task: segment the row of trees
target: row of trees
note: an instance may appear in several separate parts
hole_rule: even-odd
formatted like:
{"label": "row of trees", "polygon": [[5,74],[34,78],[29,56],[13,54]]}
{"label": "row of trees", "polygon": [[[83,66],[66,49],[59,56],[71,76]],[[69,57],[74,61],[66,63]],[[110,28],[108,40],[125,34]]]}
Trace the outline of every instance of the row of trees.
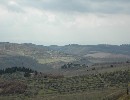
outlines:
{"label": "row of trees", "polygon": [[38,72],[31,69],[23,67],[10,67],[12,68],[1,69],[0,71],[0,75],[8,73],[12,74],[13,73],[17,72],[17,71],[21,72],[25,72],[25,77],[28,73],[29,76],[29,73],[36,73]]}
{"label": "row of trees", "polygon": [[65,65],[61,66],[61,69],[71,69],[84,68],[89,67],[87,65],[83,64],[84,65],[72,63],[66,63],[68,64],[63,64]]}

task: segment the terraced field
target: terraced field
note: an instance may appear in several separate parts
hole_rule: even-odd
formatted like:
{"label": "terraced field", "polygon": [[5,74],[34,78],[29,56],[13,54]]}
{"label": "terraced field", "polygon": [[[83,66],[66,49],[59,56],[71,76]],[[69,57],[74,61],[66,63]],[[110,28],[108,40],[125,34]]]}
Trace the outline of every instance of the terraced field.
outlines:
{"label": "terraced field", "polygon": [[[1,75],[0,79],[2,80],[0,81],[1,83],[3,79],[6,82],[10,83],[10,78],[11,80],[13,79],[17,83],[21,82],[20,83],[24,82],[24,83],[27,87],[25,91],[21,93],[15,94],[15,90],[13,93],[7,91],[13,91],[9,89],[5,91],[10,94],[3,94],[5,95],[0,94],[0,99],[4,100],[8,100],[7,97],[7,96],[13,100],[56,100],[79,100],[80,97],[80,100],[117,100],[122,95],[126,92],[127,84],[128,81],[130,81],[130,71],[125,70],[127,71],[125,71],[118,71],[107,73],[97,74],[78,76],[71,77],[55,76],[47,76],[40,74],[37,75],[33,77],[23,77],[22,74],[11,74]],[[4,88],[1,88],[1,91],[4,91]],[[19,88],[19,92],[20,90],[22,88]],[[14,86],[12,85],[11,85],[12,88]],[[10,87],[10,85],[6,85],[8,86]],[[112,99],[115,98],[117,99]]]}

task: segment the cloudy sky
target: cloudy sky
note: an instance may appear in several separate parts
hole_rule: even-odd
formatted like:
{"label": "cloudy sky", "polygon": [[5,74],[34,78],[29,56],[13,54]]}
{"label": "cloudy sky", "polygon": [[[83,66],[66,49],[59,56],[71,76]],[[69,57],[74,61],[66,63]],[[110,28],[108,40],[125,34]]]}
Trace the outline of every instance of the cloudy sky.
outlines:
{"label": "cloudy sky", "polygon": [[2,42],[9,41],[7,42],[29,43],[29,42],[37,44],[47,45],[58,44],[56,45],[75,44],[119,44],[130,43],[130,0],[0,0],[0,41]]}

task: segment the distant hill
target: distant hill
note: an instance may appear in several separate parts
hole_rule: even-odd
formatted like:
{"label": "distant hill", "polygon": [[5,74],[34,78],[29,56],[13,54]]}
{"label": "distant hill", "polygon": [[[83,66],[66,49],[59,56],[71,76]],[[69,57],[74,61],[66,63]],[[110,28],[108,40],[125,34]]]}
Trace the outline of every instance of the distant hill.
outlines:
{"label": "distant hill", "polygon": [[23,43],[23,44],[4,42],[0,42],[0,68],[3,69],[3,68],[19,66],[20,67],[22,66],[30,68],[37,70],[44,71],[51,71],[55,69],[58,69],[65,64],[69,63],[80,64],[91,65],[95,63],[116,62],[117,61],[126,61],[130,59],[130,45],[109,45],[105,44],[95,45],[83,45],[73,44],[62,46],[53,45],[49,46],[37,45],[30,43]]}
{"label": "distant hill", "polygon": [[80,55],[84,55],[89,53],[100,52],[112,53],[119,54],[123,54],[130,55],[130,45],[125,44],[119,45],[110,45],[106,44],[92,45],[81,45],[75,44],[71,44],[69,45],[62,46],[58,46],[52,45],[54,46],[49,46],[50,49],[59,51],[69,54]]}
{"label": "distant hill", "polygon": [[18,44],[16,43],[2,42],[0,44],[0,67],[1,69],[9,67],[19,66],[20,67],[22,66],[30,68],[41,71],[51,71],[54,67],[55,66],[54,63],[59,66],[61,66],[61,63],[62,61],[64,65],[64,62],[69,62],[74,60],[74,58],[70,55],[68,55],[64,53],[54,50],[53,50],[46,46],[32,44],[30,43]]}

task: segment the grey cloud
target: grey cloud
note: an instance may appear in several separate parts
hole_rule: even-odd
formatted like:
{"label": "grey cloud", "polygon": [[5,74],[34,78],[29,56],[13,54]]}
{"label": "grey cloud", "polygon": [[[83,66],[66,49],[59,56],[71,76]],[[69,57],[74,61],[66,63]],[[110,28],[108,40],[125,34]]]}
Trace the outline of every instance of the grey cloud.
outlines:
{"label": "grey cloud", "polygon": [[20,11],[20,13],[25,11],[19,6],[14,5],[10,5],[6,7],[9,9],[7,10],[19,13]]}
{"label": "grey cloud", "polygon": [[127,9],[130,9],[130,0],[51,0],[47,1],[47,0],[46,1],[40,0],[39,1],[35,0],[30,0],[26,2],[27,7],[28,5],[39,8],[39,9],[43,9],[48,10],[62,12],[79,12],[83,13],[81,12],[90,13],[88,12],[95,13],[130,13],[130,11]]}
{"label": "grey cloud", "polygon": [[[20,12],[24,12],[24,9],[23,11],[22,6],[13,4],[12,5],[8,3],[12,0],[2,0],[4,1],[0,1],[0,4],[6,6],[9,11],[18,12],[16,13]],[[17,2],[16,1],[16,3],[17,3]]]}
{"label": "grey cloud", "polygon": [[32,0],[27,0],[29,1],[24,1],[24,3],[22,2],[18,2],[20,3],[24,6],[29,6],[34,7],[40,9],[49,10],[50,11],[65,12],[74,12],[72,11],[78,12],[82,12],[89,11],[89,5],[86,7],[79,3],[81,2],[74,0],[47,0],[49,1],[45,0],[47,1],[39,0],[40,1]]}
{"label": "grey cloud", "polygon": [[[37,8],[37,9],[53,11],[67,13],[65,12],[70,13],[74,12],[85,13],[109,13],[107,14],[116,13],[130,13],[130,0],[16,0],[16,2],[20,4],[23,7],[28,6]],[[8,8],[13,10],[14,11],[22,11],[22,9],[18,7],[9,6],[5,3],[11,0],[3,0],[5,1],[0,1],[0,3],[3,2]]]}

